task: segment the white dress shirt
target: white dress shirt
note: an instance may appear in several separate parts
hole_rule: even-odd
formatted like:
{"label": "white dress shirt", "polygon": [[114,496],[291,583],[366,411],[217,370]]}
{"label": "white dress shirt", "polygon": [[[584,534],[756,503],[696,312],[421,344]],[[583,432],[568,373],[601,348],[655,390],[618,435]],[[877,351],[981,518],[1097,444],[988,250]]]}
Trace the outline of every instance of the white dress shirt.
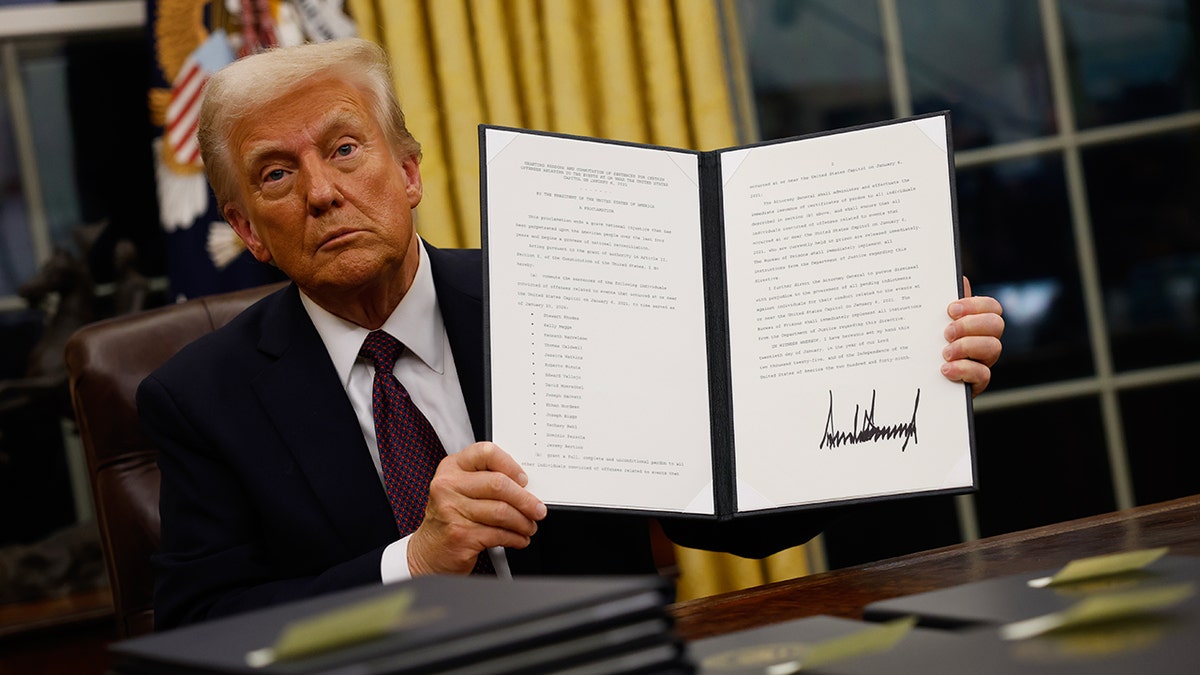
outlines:
{"label": "white dress shirt", "polygon": [[[452,353],[437,299],[427,254],[422,241],[418,268],[412,286],[397,307],[380,328],[407,346],[395,363],[393,373],[408,391],[413,401],[430,422],[447,453],[454,453],[475,442]],[[355,412],[368,449],[382,484],[383,479],[372,411],[372,390],[374,370],[371,360],[359,357],[359,351],[369,330],[336,316],[322,308],[301,292],[301,301],[323,341]],[[384,551],[381,563],[381,576],[384,584],[411,578],[407,557],[409,535],[389,545]],[[504,578],[512,577],[501,546],[488,551],[498,576]]]}

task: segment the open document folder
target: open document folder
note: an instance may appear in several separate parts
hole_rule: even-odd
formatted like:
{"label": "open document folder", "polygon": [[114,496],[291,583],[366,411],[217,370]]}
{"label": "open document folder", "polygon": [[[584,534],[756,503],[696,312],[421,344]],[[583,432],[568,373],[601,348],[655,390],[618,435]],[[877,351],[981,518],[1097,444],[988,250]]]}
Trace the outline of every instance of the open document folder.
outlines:
{"label": "open document folder", "polygon": [[947,381],[940,373],[947,306],[962,294],[948,114],[938,114],[706,153],[488,126],[480,128],[486,283],[489,436],[527,469],[531,490],[547,504],[730,518],[744,513],[904,495],[970,491],[976,483],[969,388]]}

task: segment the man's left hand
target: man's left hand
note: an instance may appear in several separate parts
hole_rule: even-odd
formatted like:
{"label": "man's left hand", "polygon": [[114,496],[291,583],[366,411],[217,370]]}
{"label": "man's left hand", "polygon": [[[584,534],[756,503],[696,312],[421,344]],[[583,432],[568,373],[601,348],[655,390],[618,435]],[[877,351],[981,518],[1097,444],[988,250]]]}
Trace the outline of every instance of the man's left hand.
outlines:
{"label": "man's left hand", "polygon": [[525,488],[528,479],[521,467],[511,456],[492,443],[479,442],[444,458],[440,463],[429,487],[429,497],[423,522],[411,536],[407,550],[409,570],[413,576],[428,574],[467,574],[471,571],[479,555],[485,555],[489,547],[525,548],[537,530],[537,524],[546,514],[546,506]]}
{"label": "man's left hand", "polygon": [[973,397],[986,389],[990,381],[991,368],[999,358],[1002,348],[1000,338],[1004,329],[1001,304],[992,297],[972,296],[970,282],[964,277],[964,298],[954,301],[948,307],[947,311],[952,320],[945,330],[945,337],[948,343],[943,350],[945,362],[941,368],[943,375],[953,382],[970,383]]}

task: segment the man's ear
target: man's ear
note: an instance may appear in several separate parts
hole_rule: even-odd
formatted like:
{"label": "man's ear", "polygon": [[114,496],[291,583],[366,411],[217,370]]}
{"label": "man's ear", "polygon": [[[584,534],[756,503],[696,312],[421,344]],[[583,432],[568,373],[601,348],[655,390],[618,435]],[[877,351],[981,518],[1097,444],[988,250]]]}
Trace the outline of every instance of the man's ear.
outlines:
{"label": "man's ear", "polygon": [[423,186],[419,168],[418,160],[414,155],[401,162],[401,168],[405,175],[406,181],[406,193],[408,198],[409,208],[415,208],[419,203],[423,195]]}
{"label": "man's ear", "polygon": [[223,214],[233,229],[257,260],[264,263],[269,263],[272,258],[269,250],[258,236],[249,220],[235,204],[230,203],[224,207]]}

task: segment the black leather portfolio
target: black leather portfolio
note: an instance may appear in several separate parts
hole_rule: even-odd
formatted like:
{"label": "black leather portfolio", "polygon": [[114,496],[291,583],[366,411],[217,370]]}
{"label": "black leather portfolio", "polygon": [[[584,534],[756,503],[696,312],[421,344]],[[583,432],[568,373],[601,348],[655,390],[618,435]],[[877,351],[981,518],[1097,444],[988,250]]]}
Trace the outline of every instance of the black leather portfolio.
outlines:
{"label": "black leather portfolio", "polygon": [[485,276],[486,436],[507,449],[529,474],[529,490],[555,509],[611,510],[723,521],[831,504],[972,491],[976,484],[970,391],[962,383],[950,383],[939,373],[947,306],[962,295],[949,113],[941,112],[787,139],[704,152],[507,127],[480,126],[481,218]]}
{"label": "black leather portfolio", "polygon": [[[657,672],[681,669],[681,648],[665,605],[671,596],[668,584],[658,577],[597,578],[534,578],[510,580],[476,577],[421,577],[401,584],[363,587],[121,642],[110,647],[117,673],[395,673],[428,672],[499,673],[510,672]],[[329,640],[323,649],[311,649]]]}
{"label": "black leather portfolio", "polygon": [[[969,583],[941,590],[895,598],[870,604],[864,609],[864,618],[873,621],[882,621],[901,616],[916,615],[923,626],[947,628],[1005,624],[1064,610],[1086,597],[1102,592],[1113,592],[1188,582],[1200,581],[1200,558],[1184,556],[1166,556],[1140,570],[1057,587],[1036,588],[1029,585],[1030,580],[1047,577],[1056,573],[1054,569]],[[1200,599],[1193,598],[1187,606],[1200,605]],[[1200,662],[1200,647],[1196,653]]]}

